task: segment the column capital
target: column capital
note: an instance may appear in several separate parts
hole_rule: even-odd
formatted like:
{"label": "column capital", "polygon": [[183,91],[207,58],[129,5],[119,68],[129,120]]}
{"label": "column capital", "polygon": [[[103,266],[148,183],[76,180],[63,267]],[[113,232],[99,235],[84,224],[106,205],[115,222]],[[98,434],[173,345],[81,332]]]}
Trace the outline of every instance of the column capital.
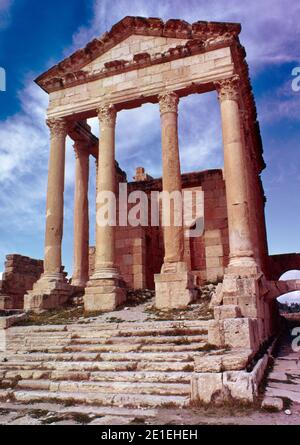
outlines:
{"label": "column capital", "polygon": [[116,109],[114,105],[110,104],[108,105],[103,105],[98,108],[97,111],[98,118],[101,124],[107,126],[114,126],[116,121]]}
{"label": "column capital", "polygon": [[57,137],[61,136],[62,137],[66,137],[67,135],[68,125],[66,120],[62,118],[51,118],[53,119],[48,119],[47,118],[46,123],[50,129],[51,137]]}
{"label": "column capital", "polygon": [[160,113],[163,114],[168,112],[172,112],[176,113],[178,112],[178,108],[179,98],[177,94],[173,92],[166,92],[168,91],[161,93],[158,97],[160,108]]}
{"label": "column capital", "polygon": [[73,145],[75,156],[76,160],[77,159],[84,157],[89,157],[89,152],[84,141],[75,141]]}
{"label": "column capital", "polygon": [[214,84],[218,94],[219,101],[221,102],[224,100],[231,100],[238,101],[239,97],[239,93],[240,77],[237,75],[235,75],[231,77],[223,80],[217,81]]}

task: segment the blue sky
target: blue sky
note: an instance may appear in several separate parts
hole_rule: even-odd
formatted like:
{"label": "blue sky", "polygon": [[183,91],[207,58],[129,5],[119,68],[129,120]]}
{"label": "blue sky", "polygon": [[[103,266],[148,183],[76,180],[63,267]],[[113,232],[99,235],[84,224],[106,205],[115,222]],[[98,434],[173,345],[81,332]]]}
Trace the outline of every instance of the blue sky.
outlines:
{"label": "blue sky", "polygon": [[[198,20],[236,21],[242,22],[241,40],[246,49],[262,133],[267,170],[262,175],[268,201],[266,211],[270,253],[300,252],[299,222],[300,214],[299,198],[300,188],[300,93],[292,91],[292,69],[300,64],[299,42],[300,38],[300,3],[281,0],[249,0],[246,5],[238,0],[188,0],[151,0],[67,0],[63,1],[17,0],[0,0],[0,66],[5,68],[7,75],[7,92],[0,92],[0,272],[6,253],[19,253],[43,259],[44,221],[48,155],[48,131],[44,122],[48,96],[32,82],[35,77],[94,37],[101,34],[126,15],[155,16],[163,18],[181,18],[191,22]],[[179,125],[182,171],[222,167],[222,146],[219,108],[215,92],[200,96],[191,96],[181,101]],[[117,158],[131,179],[136,166],[143,165],[151,175],[160,176],[161,170],[159,113],[156,105],[145,105],[142,109],[122,112],[118,116],[117,139]],[[71,140],[67,147],[63,260],[69,273],[72,269],[74,158]],[[94,162],[91,163],[91,223],[94,216]],[[96,121],[91,121],[92,127],[97,132]],[[91,224],[91,244],[95,227]],[[134,120],[136,126],[129,125]]]}

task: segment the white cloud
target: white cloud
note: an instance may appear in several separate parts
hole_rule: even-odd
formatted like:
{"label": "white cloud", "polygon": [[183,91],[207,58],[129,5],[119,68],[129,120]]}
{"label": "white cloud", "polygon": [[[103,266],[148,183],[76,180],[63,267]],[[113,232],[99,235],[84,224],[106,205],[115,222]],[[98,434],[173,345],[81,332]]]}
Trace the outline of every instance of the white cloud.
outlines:
{"label": "white cloud", "polygon": [[300,92],[296,92],[292,90],[292,83],[293,79],[292,74],[289,80],[283,84],[283,85],[272,91],[262,95],[260,98],[259,113],[260,120],[267,123],[273,123],[279,120],[283,119],[287,119],[296,121],[300,120],[299,106],[300,96]]}
{"label": "white cloud", "polygon": [[275,0],[251,1],[246,4],[237,0],[212,0],[208,2],[204,0],[189,0],[189,2],[183,2],[179,0],[152,1],[144,0],[119,0],[117,6],[113,8],[110,0],[94,0],[93,16],[88,26],[80,28],[73,38],[73,49],[83,46],[92,38],[109,30],[112,25],[127,15],[154,17],[159,17],[165,20],[169,18],[180,18],[191,22],[199,20],[216,21],[232,21],[241,22],[243,28],[241,36],[241,40],[247,49],[248,59],[253,63],[261,64],[274,63],[280,63],[298,60],[299,56],[298,44],[300,33],[298,22],[300,14],[300,2],[289,2],[287,14],[286,0]]}

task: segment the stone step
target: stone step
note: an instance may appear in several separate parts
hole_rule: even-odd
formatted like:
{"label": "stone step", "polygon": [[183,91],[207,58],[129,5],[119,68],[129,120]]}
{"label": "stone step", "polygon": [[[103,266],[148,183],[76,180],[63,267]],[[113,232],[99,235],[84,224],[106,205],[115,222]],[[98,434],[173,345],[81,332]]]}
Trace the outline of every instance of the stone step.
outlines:
{"label": "stone step", "polygon": [[175,321],[171,320],[169,321],[135,322],[112,323],[108,322],[94,322],[85,324],[75,323],[64,325],[16,326],[10,329],[14,336],[21,336],[28,335],[32,336],[37,335],[41,336],[41,334],[50,335],[60,335],[60,333],[84,333],[120,331],[135,332],[143,331],[151,334],[152,333],[161,330],[188,329],[207,330],[209,321],[205,320],[185,320]]}
{"label": "stone step", "polygon": [[73,381],[83,381],[120,382],[145,382],[168,383],[190,383],[191,376],[191,372],[154,372],[114,371],[77,371],[73,370],[67,371],[48,371],[31,369],[33,370],[16,370],[8,371],[1,373],[0,371],[0,378],[12,381],[17,378],[21,378],[25,380],[31,379],[34,380],[47,379],[53,381],[60,381],[64,380]]}
{"label": "stone step", "polygon": [[176,329],[142,330],[137,330],[133,329],[129,330],[115,330],[103,331],[99,330],[87,331],[63,332],[59,335],[51,333],[34,333],[25,335],[22,333],[9,332],[9,344],[35,344],[36,342],[51,343],[51,344],[55,343],[59,344],[76,339],[90,340],[91,339],[99,340],[99,342],[105,341],[107,339],[115,338],[120,341],[126,341],[126,339],[135,338],[146,338],[150,340],[163,338],[167,341],[175,337],[179,338],[190,337],[207,336],[208,332],[206,328],[193,329],[189,328],[185,329],[181,328],[174,328]]}
{"label": "stone step", "polygon": [[0,409],[4,410],[8,410],[11,412],[20,412],[23,414],[27,412],[29,413],[33,411],[44,411],[45,414],[52,413],[63,415],[66,414],[78,414],[103,417],[101,416],[113,416],[141,418],[142,419],[146,417],[155,417],[157,414],[157,410],[144,408],[142,409],[127,408],[94,406],[92,405],[87,406],[81,405],[68,407],[55,403],[37,403],[29,404],[5,402],[6,403],[0,402]]}
{"label": "stone step", "polygon": [[[200,341],[196,343],[180,344],[172,344],[172,342],[165,344],[159,344],[149,345],[141,343],[139,344],[120,344],[98,345],[70,345],[63,348],[63,352],[79,352],[83,351],[88,352],[100,352],[98,353],[107,352],[121,352],[125,353],[128,352],[141,351],[148,352],[168,352],[181,351],[185,352],[192,351],[199,351],[205,346],[206,342],[204,341]],[[50,353],[54,348],[49,348]],[[32,349],[37,351],[38,349]],[[59,349],[58,347],[57,353]]]}
{"label": "stone step", "polygon": [[18,362],[1,364],[0,371],[26,370],[31,371],[59,371],[63,370],[84,371],[148,371],[162,371],[166,372],[173,371],[178,371],[191,372],[194,368],[193,362],[161,361],[150,361],[144,359],[142,354],[138,360],[134,361],[133,360],[127,361],[97,361],[85,362],[81,361],[77,362],[71,361],[45,361],[37,364],[36,362]]}
{"label": "stone step", "polygon": [[142,340],[142,342],[146,344],[161,344],[165,343],[172,344],[180,344],[207,341],[207,335],[203,335],[171,336],[162,336],[152,337],[144,336],[146,337],[133,336],[129,337],[119,336],[115,336],[107,338],[100,337],[84,338],[73,338],[71,341],[71,345],[81,345],[104,344],[111,344],[136,343],[140,344]]}
{"label": "stone step", "polygon": [[88,381],[79,382],[67,381],[53,382],[49,380],[20,380],[14,389],[17,390],[22,389],[50,391],[51,392],[61,392],[82,393],[91,392],[99,394],[102,393],[130,394],[171,395],[188,396],[190,393],[190,385],[185,383],[174,383],[140,382],[110,382]]}
{"label": "stone step", "polygon": [[[121,353],[119,352],[97,353],[89,352],[59,353],[55,354],[51,353],[41,353],[35,352],[28,354],[15,354],[7,356],[7,362],[0,362],[0,368],[6,368],[8,364],[28,362],[69,361],[87,361],[85,362],[94,361],[121,361],[140,360],[142,354],[138,352]],[[193,352],[182,352],[143,352],[143,359],[151,361],[175,361],[179,362],[186,361],[193,361]]]}
{"label": "stone step", "polygon": [[153,407],[184,407],[189,405],[191,397],[187,396],[158,395],[138,394],[95,393],[94,392],[88,393],[59,392],[43,391],[2,391],[0,393],[0,400],[13,400],[24,403],[43,402],[51,402],[68,404],[69,407],[72,404],[80,404],[93,405],[125,407],[144,407],[148,408]]}
{"label": "stone step", "polygon": [[48,342],[39,342],[27,344],[11,344],[7,350],[7,355],[35,353],[52,353],[61,354],[65,352],[88,352],[92,353],[111,352],[130,352],[142,350],[143,351],[155,351],[160,352],[167,351],[192,351],[202,349],[207,343],[207,339],[203,336],[198,336],[196,337],[174,337],[174,340],[156,339],[142,339],[133,338],[131,342],[129,339],[118,341],[113,339],[109,339],[105,341],[82,341],[74,340],[70,342],[66,342],[59,344]]}
{"label": "stone step", "polygon": [[198,343],[182,344],[172,344],[171,342],[164,344],[155,344],[149,345],[141,343],[139,344],[122,344],[92,345],[78,345],[56,346],[47,345],[47,347],[42,345],[31,346],[29,349],[25,348],[21,348],[14,350],[10,349],[8,354],[14,354],[25,355],[28,353],[40,352],[41,353],[55,353],[59,354],[64,353],[84,352],[99,353],[119,352],[119,353],[142,352],[151,352],[155,353],[162,352],[184,352],[201,351],[208,342],[202,341]]}

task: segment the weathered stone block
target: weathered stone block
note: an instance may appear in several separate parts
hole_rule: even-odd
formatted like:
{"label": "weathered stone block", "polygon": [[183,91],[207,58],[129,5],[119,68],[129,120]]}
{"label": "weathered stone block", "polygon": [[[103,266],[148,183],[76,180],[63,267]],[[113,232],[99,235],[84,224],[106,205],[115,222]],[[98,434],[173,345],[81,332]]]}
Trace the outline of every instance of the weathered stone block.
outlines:
{"label": "weathered stone block", "polygon": [[215,320],[222,320],[230,318],[237,318],[241,317],[241,311],[239,307],[235,305],[225,305],[221,306],[218,306],[214,308],[214,316]]}
{"label": "weathered stone block", "polygon": [[211,320],[209,321],[208,330],[208,343],[212,345],[219,346],[219,347],[224,346],[225,343],[224,338],[224,334],[222,322],[220,322],[215,320]]}
{"label": "weathered stone block", "polygon": [[283,401],[283,400],[277,397],[272,397],[266,396],[263,401],[262,404],[262,408],[266,410],[275,411],[282,411],[284,406]]}
{"label": "weathered stone block", "polygon": [[204,404],[215,403],[223,400],[223,392],[222,373],[194,373],[192,378],[191,385],[191,397],[192,401],[204,403]]}
{"label": "weathered stone block", "polygon": [[194,357],[195,367],[195,371],[201,373],[206,373],[215,372],[217,373],[222,371],[222,357],[219,355],[210,355],[204,354],[202,355],[196,356]]}
{"label": "weathered stone block", "polygon": [[253,402],[256,395],[257,394],[254,385],[253,378],[252,374],[244,371],[225,371],[223,374],[223,379],[224,391],[228,399],[241,400],[247,402]]}
{"label": "weathered stone block", "polygon": [[233,348],[239,348],[244,347],[252,350],[256,349],[257,343],[255,333],[255,329],[256,325],[255,320],[247,318],[223,319],[224,337],[225,344]]}

